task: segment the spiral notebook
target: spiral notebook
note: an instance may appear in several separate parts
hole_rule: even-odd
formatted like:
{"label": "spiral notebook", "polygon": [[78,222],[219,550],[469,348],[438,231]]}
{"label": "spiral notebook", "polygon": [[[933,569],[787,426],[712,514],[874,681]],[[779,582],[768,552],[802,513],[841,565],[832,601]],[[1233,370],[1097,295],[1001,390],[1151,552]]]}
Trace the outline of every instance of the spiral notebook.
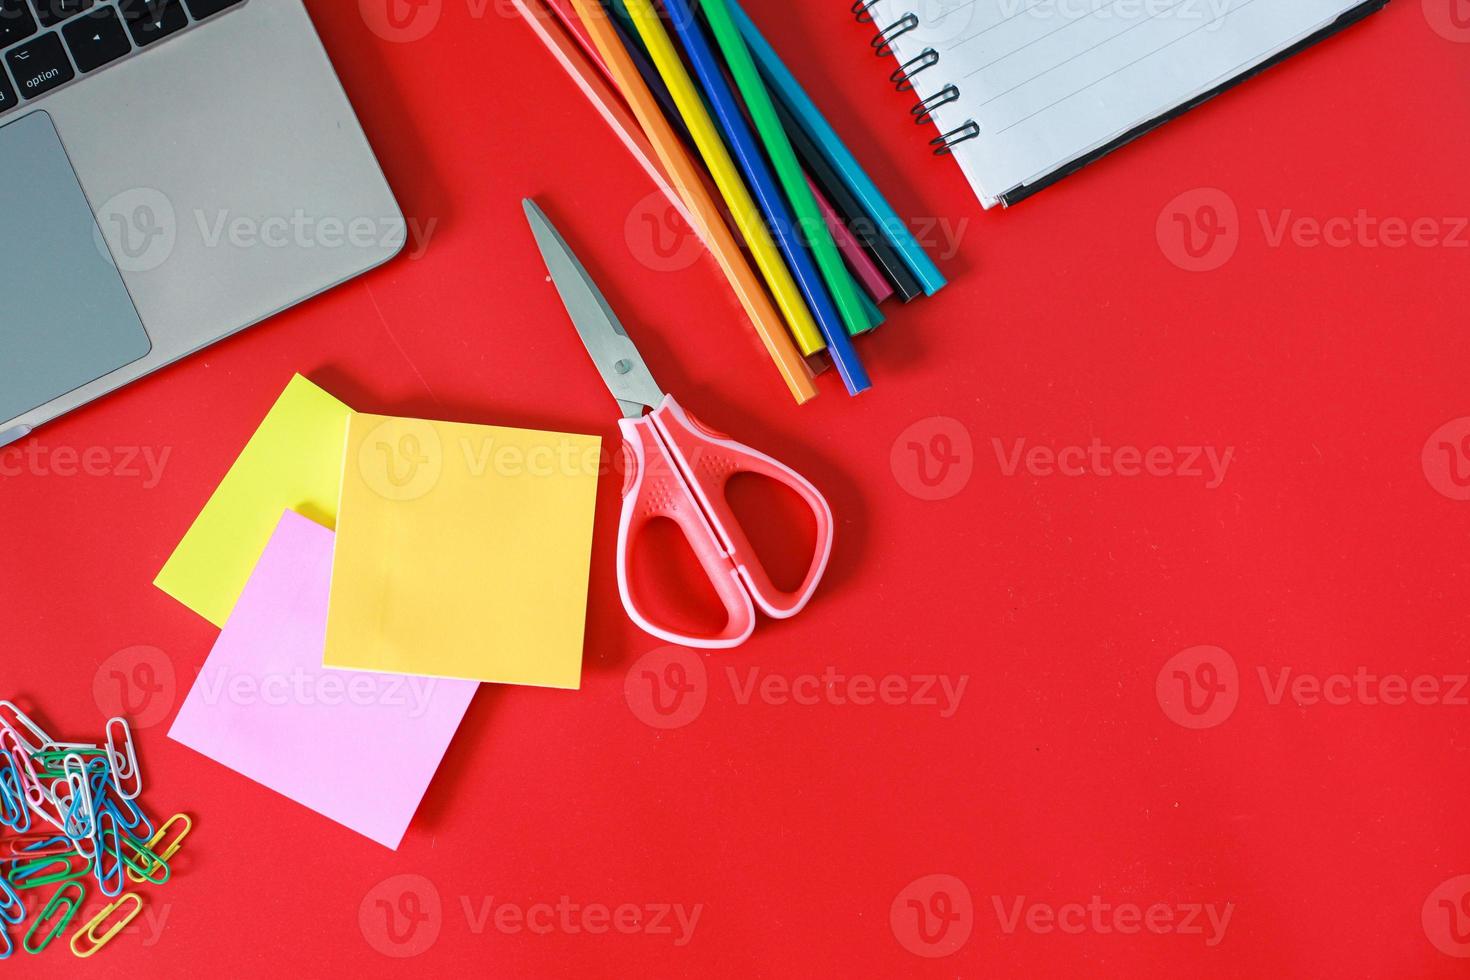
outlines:
{"label": "spiral notebook", "polygon": [[937,126],[936,154],[954,154],[985,207],[1014,204],[1225,90],[1382,8],[1389,0],[859,0],[852,6],[859,19],[875,27],[874,49],[899,61],[891,77],[897,88],[915,93],[914,118]]}

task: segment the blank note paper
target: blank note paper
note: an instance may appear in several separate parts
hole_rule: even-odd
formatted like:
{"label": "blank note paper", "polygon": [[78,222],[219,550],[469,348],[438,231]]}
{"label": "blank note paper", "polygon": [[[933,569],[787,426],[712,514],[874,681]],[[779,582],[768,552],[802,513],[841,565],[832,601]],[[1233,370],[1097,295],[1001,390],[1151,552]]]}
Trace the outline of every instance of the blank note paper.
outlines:
{"label": "blank note paper", "polygon": [[223,626],[284,510],[297,511],[330,528],[335,519],[341,476],[341,451],[350,409],[299,374],[291,380],[155,580],[155,585],[217,626]]}
{"label": "blank note paper", "polygon": [[471,682],[327,670],[321,665],[332,560],[333,533],[297,514],[285,513],[170,730],[169,737],[387,847],[396,850],[478,686]]}
{"label": "blank note paper", "polygon": [[355,414],[349,423],[325,656],[330,667],[574,689],[580,685],[591,545],[601,443],[597,437]]}

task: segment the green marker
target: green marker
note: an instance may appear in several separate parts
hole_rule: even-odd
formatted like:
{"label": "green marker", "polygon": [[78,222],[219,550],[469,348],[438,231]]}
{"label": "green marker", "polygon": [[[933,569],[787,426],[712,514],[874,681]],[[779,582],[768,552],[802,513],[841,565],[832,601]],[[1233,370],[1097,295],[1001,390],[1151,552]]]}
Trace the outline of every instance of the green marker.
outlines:
{"label": "green marker", "polygon": [[788,136],[781,124],[773,101],[724,0],[701,0],[711,28],[755,124],[757,131],[795,214],[797,224],[812,251],[848,332],[854,336],[873,327],[868,307],[848,271],[805,176]]}

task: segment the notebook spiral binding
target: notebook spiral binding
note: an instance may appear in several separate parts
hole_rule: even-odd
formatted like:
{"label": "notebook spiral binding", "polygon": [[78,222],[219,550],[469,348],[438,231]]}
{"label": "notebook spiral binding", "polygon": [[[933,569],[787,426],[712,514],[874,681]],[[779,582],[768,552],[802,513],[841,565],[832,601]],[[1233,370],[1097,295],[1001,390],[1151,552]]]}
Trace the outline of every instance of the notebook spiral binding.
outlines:
{"label": "notebook spiral binding", "polygon": [[[891,73],[890,79],[900,93],[913,91],[915,76],[939,65],[942,57],[933,47],[926,47],[923,51],[903,63]],[[875,34],[871,43],[878,57],[896,56],[893,44],[899,37],[918,28],[921,21],[916,13],[909,12]],[[962,93],[958,86],[950,83],[935,94],[916,103],[910,110],[916,124],[923,125],[933,121],[933,113],[941,106],[959,101]],[[964,124],[931,140],[935,156],[949,155],[957,145],[981,136],[980,126],[971,119]],[[859,23],[874,24],[872,9],[880,0],[854,0],[850,8]]]}

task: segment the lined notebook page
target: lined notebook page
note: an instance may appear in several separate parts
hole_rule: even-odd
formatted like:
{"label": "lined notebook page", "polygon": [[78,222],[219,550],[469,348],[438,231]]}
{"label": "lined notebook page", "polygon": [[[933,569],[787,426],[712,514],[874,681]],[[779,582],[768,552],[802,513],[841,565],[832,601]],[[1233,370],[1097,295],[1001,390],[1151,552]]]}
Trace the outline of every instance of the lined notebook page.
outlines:
{"label": "lined notebook page", "polygon": [[920,24],[892,42],[899,63],[920,57],[927,47],[939,53],[939,63],[914,76],[917,97],[928,99],[953,83],[961,97],[933,113],[941,132],[957,130],[973,119],[981,135],[956,147],[955,155],[987,208],[1020,186],[1034,183],[1156,118],[1246,72],[1327,27],[1363,0],[879,0],[872,10],[876,28],[888,27],[912,12]]}

